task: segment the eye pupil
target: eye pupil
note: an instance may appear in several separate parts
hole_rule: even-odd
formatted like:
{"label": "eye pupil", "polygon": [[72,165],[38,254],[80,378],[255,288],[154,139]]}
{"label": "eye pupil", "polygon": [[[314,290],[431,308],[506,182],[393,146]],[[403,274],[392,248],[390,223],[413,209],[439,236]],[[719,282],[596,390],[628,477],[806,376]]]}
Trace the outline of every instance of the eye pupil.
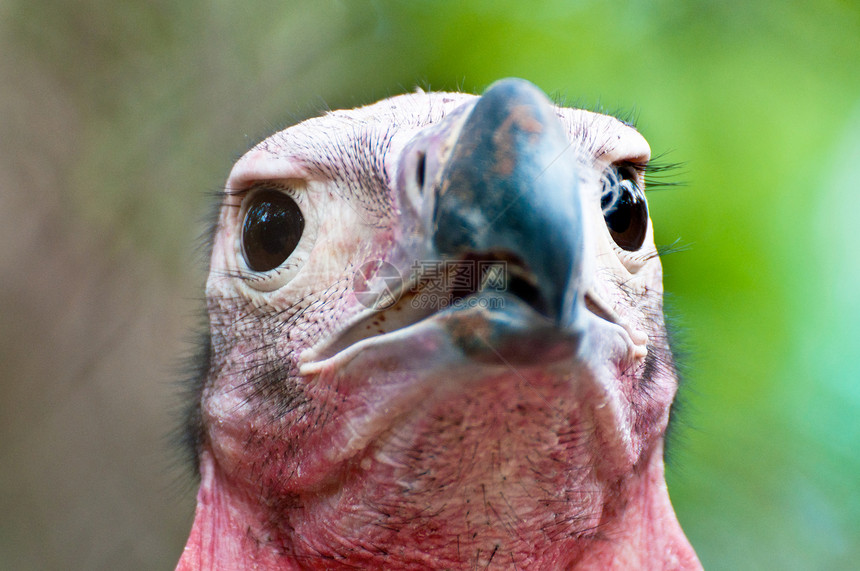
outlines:
{"label": "eye pupil", "polygon": [[296,248],[304,230],[304,219],[298,206],[292,198],[282,192],[272,189],[267,189],[255,193],[244,218],[242,230],[242,248],[245,259],[249,268],[258,272],[269,271],[281,265]]}
{"label": "eye pupil", "polygon": [[612,171],[606,180],[601,198],[601,206],[606,224],[611,236],[618,246],[627,251],[635,251],[642,247],[647,230],[648,220],[647,206],[645,200],[640,195],[633,180],[620,177],[617,171]]}
{"label": "eye pupil", "polygon": [[635,206],[628,193],[625,193],[615,199],[614,204],[603,205],[603,198],[600,203],[604,209],[604,215],[606,223],[612,233],[618,234],[622,234],[630,228],[634,214],[633,210]]}

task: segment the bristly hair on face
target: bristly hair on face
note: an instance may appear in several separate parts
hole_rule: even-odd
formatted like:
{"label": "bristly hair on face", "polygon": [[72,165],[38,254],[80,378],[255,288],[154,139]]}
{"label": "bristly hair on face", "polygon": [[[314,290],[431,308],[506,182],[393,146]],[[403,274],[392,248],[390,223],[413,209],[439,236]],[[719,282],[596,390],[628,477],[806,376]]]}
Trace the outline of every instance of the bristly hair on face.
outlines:
{"label": "bristly hair on face", "polygon": [[597,102],[590,104],[585,102],[582,98],[570,99],[563,93],[559,91],[554,91],[549,93],[549,97],[556,107],[565,108],[577,109],[614,117],[624,124],[635,129],[639,113],[635,108],[625,108],[617,107],[610,109],[604,106],[598,98]]}
{"label": "bristly hair on face", "polygon": [[666,428],[664,439],[664,460],[670,469],[675,469],[681,466],[674,461],[676,456],[680,456],[686,444],[685,433],[689,429],[696,430],[688,421],[690,417],[690,396],[694,391],[689,380],[690,361],[692,352],[688,344],[686,335],[672,303],[671,295],[664,294],[663,306],[664,322],[669,343],[674,359],[674,365],[677,378],[677,387],[675,397],[670,407],[668,424]]}
{"label": "bristly hair on face", "polygon": [[[205,298],[200,298],[197,313],[196,333],[188,343],[190,349],[178,376],[176,393],[179,404],[176,414],[177,418],[175,427],[168,434],[172,449],[176,451],[177,461],[185,467],[191,465],[193,469],[193,478],[199,478],[199,452],[203,437],[203,427],[200,405],[203,390],[210,366],[212,352],[208,313]],[[201,222],[204,229],[197,238],[194,250],[195,256],[202,267],[207,267],[211,256],[215,236],[217,232],[223,196],[223,189],[205,191],[209,204],[206,215]]]}
{"label": "bristly hair on face", "polygon": [[201,331],[198,335],[196,350],[187,360],[186,373],[180,383],[180,398],[183,402],[179,426],[172,431],[171,440],[186,466],[192,465],[194,478],[199,477],[199,456],[204,437],[204,430],[201,409],[201,402],[203,391],[210,367],[212,350],[207,320],[206,325],[201,325]]}
{"label": "bristly hair on face", "polygon": [[[674,460],[679,448],[684,447],[684,430],[689,426],[686,422],[689,405],[688,361],[691,353],[685,342],[685,337],[676,312],[671,302],[671,293],[663,293],[663,312],[668,346],[672,356],[673,366],[678,382],[677,391],[669,410],[669,418],[664,437],[664,459],[669,467],[675,468]],[[676,179],[683,173],[684,162],[669,162],[664,159],[669,152],[665,151],[653,157],[646,165],[630,165],[644,174],[646,191],[650,192],[677,188],[686,186],[686,181]],[[656,246],[657,255],[662,258],[668,255],[689,250],[691,245],[683,243],[679,236],[672,243]],[[615,113],[615,117],[631,126],[625,119]]]}

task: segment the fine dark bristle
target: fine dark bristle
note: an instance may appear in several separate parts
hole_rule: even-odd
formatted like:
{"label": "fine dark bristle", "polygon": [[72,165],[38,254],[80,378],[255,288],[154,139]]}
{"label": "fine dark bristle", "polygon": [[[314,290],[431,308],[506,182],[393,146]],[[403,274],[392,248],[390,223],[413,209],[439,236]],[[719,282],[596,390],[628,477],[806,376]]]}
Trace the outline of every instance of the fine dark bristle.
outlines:
{"label": "fine dark bristle", "polygon": [[586,103],[580,98],[571,100],[564,94],[558,91],[553,91],[548,95],[552,102],[559,108],[569,108],[578,109],[610,116],[615,118],[626,125],[635,129],[639,118],[639,112],[634,108],[621,108],[623,107],[608,108],[602,104],[599,99],[596,103],[590,104]]}
{"label": "fine dark bristle", "polygon": [[629,127],[636,128],[639,118],[639,112],[636,108],[626,109],[617,108],[613,110],[604,111],[604,113],[614,117]]}
{"label": "fine dark bristle", "polygon": [[[212,351],[208,316],[205,310],[205,301],[201,300],[198,331],[189,342],[190,348],[185,364],[177,374],[178,378],[176,391],[179,404],[175,428],[169,433],[169,439],[183,466],[192,466],[194,478],[199,474],[199,452],[203,436],[203,429],[200,408],[200,401],[204,385],[209,369]],[[208,211],[203,223],[204,228],[196,242],[195,254],[198,258],[198,263],[208,266],[217,229],[223,195],[223,190],[206,192],[210,201]]]}
{"label": "fine dark bristle", "polygon": [[181,382],[180,395],[183,404],[181,424],[173,439],[185,462],[191,464],[195,477],[199,472],[199,455],[204,436],[201,408],[201,397],[209,371],[212,352],[211,341],[207,326],[206,331],[199,335],[196,352],[189,360],[188,372],[185,379]]}
{"label": "fine dark bristle", "polygon": [[684,447],[684,432],[691,427],[689,420],[690,401],[689,396],[691,389],[688,379],[688,369],[691,352],[687,344],[676,313],[671,307],[666,307],[671,300],[669,293],[664,295],[664,319],[668,340],[673,356],[678,386],[675,398],[670,408],[668,424],[665,432],[664,458],[668,466],[672,468],[676,467],[674,459],[679,450]]}
{"label": "fine dark bristle", "polygon": [[658,245],[657,250],[659,256],[663,257],[671,254],[683,252],[688,250],[692,247],[688,244],[682,243],[680,237],[670,244]]}

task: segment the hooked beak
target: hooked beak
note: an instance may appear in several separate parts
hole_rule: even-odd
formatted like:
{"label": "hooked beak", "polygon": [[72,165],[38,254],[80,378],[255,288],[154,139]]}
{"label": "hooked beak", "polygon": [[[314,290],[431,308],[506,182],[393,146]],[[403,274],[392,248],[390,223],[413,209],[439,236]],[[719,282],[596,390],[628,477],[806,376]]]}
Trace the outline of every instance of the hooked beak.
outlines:
{"label": "hooked beak", "polygon": [[563,330],[573,329],[582,308],[583,290],[584,227],[576,161],[567,155],[571,145],[550,101],[536,86],[524,80],[508,79],[493,84],[477,102],[459,130],[459,136],[431,191],[425,195],[429,208],[424,207],[425,227],[432,240],[431,255],[443,259],[501,260],[504,265],[509,293]]}
{"label": "hooked beak", "polygon": [[[566,132],[549,99],[535,85],[520,79],[507,79],[494,83],[476,102],[466,104],[437,124],[419,133],[404,150],[396,187],[402,213],[396,248],[389,261],[404,279],[396,306],[383,307],[387,318],[381,321],[364,311],[333,340],[328,340],[304,353],[302,373],[310,373],[339,352],[357,354],[372,337],[388,333],[389,344],[400,343],[406,330],[424,323],[424,336],[446,336],[456,351],[475,361],[498,361],[500,355],[512,364],[569,358],[577,352],[584,329],[586,281],[584,277],[585,240],[580,175]],[[432,267],[437,274],[441,265],[448,281],[444,304],[427,303],[423,294],[429,287],[421,265]],[[367,277],[367,284],[386,287],[382,271]],[[465,268],[470,285],[453,275]]]}

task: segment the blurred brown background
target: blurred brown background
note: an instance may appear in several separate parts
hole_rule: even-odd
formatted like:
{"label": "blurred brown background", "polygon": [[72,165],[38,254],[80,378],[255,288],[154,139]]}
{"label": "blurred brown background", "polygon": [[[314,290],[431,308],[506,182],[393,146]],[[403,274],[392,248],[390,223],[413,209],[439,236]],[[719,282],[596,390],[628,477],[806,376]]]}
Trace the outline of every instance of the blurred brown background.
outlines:
{"label": "blurred brown background", "polygon": [[209,207],[235,158],[262,136],[329,106],[354,106],[419,86],[479,91],[496,78],[519,75],[576,104],[634,111],[655,152],[687,163],[679,176],[688,186],[650,197],[659,243],[681,242],[691,248],[664,260],[667,284],[693,353],[681,439],[673,445],[668,484],[682,523],[708,569],[849,569],[860,557],[860,375],[856,358],[860,319],[860,254],[855,231],[860,174],[860,7],[848,1],[798,2],[572,2],[452,1],[220,2],[5,0],[0,3],[0,541],[0,569],[171,569],[184,543],[193,513],[194,481],[169,438],[181,406],[178,386],[199,320],[205,264],[196,250]]}

